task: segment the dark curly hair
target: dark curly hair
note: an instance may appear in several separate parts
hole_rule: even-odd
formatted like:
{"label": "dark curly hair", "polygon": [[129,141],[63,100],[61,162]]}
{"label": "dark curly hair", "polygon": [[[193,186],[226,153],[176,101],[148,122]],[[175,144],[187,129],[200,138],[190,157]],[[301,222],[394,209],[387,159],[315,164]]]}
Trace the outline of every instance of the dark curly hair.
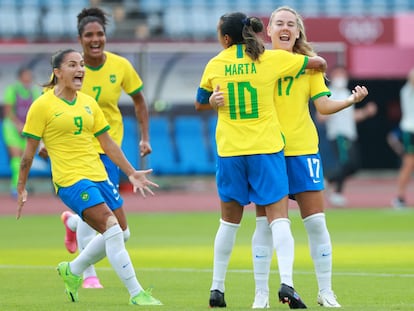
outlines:
{"label": "dark curly hair", "polygon": [[92,8],[84,8],[77,16],[78,23],[77,24],[78,32],[79,36],[81,36],[83,32],[86,25],[87,24],[91,22],[98,22],[103,28],[105,33],[106,31],[106,26],[108,22],[107,15],[103,10],[99,8],[94,7]]}

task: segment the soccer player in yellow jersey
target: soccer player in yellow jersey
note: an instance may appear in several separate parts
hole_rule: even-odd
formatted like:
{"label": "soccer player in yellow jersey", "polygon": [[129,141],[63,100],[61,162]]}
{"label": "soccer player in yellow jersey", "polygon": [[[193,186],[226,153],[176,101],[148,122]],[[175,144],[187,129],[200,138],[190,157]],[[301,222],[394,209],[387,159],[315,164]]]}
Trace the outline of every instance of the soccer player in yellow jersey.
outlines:
{"label": "soccer player in yellow jersey", "polygon": [[127,175],[135,190],[139,189],[145,197],[145,191],[153,194],[149,186],[157,186],[145,177],[152,170],[137,171],[127,160],[121,149],[108,133],[110,127],[96,101],[90,96],[80,92],[85,72],[83,57],[80,53],[72,49],[56,52],[52,59],[53,74],[49,85],[50,89],[33,102],[30,107],[22,133],[27,139],[27,145],[22,157],[18,183],[18,205],[17,218],[21,216],[22,209],[27,199],[26,185],[30,168],[40,140],[43,140],[51,161],[52,179],[58,196],[68,207],[99,233],[73,261],[60,263],[56,269],[64,281],[66,293],[70,301],[78,301],[78,290],[82,282],[82,273],[89,265],[97,262],[106,256],[117,274],[128,290],[130,295],[129,303],[137,305],[161,305],[160,301],[154,298],[142,288],[136,277],[133,265],[125,246],[123,227],[127,226],[125,213],[122,206],[123,200],[116,188],[110,180],[98,153],[92,143],[96,136],[105,153]]}
{"label": "soccer player in yellow jersey", "polygon": [[265,51],[263,43],[257,34],[263,31],[264,27],[260,19],[236,12],[222,15],[217,26],[218,40],[225,49],[209,61],[204,70],[197,94],[195,105],[198,110],[211,109],[210,105],[217,109],[218,119],[216,130],[217,151],[218,153],[216,179],[221,208],[220,225],[215,239],[213,276],[209,302],[210,307],[226,307],[224,293],[225,289],[224,282],[228,264],[242,216],[244,206],[252,202],[264,208],[272,231],[273,245],[277,253],[282,286],[282,295],[292,300],[292,305],[304,307],[304,303],[293,289],[292,275],[294,243],[290,228],[287,209],[288,184],[283,150],[284,141],[274,103],[274,85],[279,78],[296,80],[306,66],[323,69],[326,63],[322,58],[297,55],[283,51]]}
{"label": "soccer player in yellow jersey", "polygon": [[[110,126],[109,134],[119,146],[123,138],[123,122],[118,103],[122,91],[130,95],[134,103],[136,116],[140,126],[141,139],[139,143],[141,156],[145,156],[151,152],[148,129],[148,112],[144,96],[142,91],[143,85],[141,78],[127,59],[118,55],[105,51],[107,18],[104,12],[99,8],[85,8],[78,14],[78,39],[82,47],[86,73],[81,91],[95,98],[103,112]],[[76,215],[65,211],[62,215],[62,220],[66,228],[65,244],[69,252],[74,253],[79,245],[80,252],[95,235],[95,231],[80,220]],[[104,153],[96,139],[94,143],[100,155],[112,183],[118,188],[120,176],[118,167]],[[85,270],[83,288],[103,288],[98,278],[95,270],[93,266]],[[122,228],[128,236],[129,228]]]}
{"label": "soccer player in yellow jersey", "polygon": [[[289,185],[289,193],[297,201],[308,236],[311,256],[313,260],[319,288],[318,303],[325,307],[340,307],[332,290],[331,284],[332,266],[332,248],[329,233],[326,224],[324,210],[324,199],[323,195],[324,183],[322,164],[318,149],[318,133],[309,112],[309,100],[313,101],[318,111],[323,114],[331,114],[358,102],[362,100],[367,94],[366,88],[357,86],[350,97],[344,100],[333,100],[329,99],[330,92],[325,83],[323,73],[307,69],[295,80],[278,79],[274,93],[277,113],[285,139],[285,155]],[[302,19],[296,11],[289,7],[280,7],[273,12],[270,18],[267,32],[271,39],[273,49],[290,51],[297,55],[313,56],[315,53],[307,40]],[[265,210],[258,205],[257,212],[257,225],[252,241],[252,248],[256,289],[254,308],[264,308],[269,306],[269,291],[268,282],[272,253],[271,232],[267,224]]]}

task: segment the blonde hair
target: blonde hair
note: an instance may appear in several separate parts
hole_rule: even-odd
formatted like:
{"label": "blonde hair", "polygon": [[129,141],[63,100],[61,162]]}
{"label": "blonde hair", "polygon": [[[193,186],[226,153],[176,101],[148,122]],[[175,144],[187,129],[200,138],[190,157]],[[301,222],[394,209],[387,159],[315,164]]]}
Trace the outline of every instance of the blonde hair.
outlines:
{"label": "blonde hair", "polygon": [[272,12],[272,13],[269,20],[269,26],[271,25],[274,17],[278,12],[283,11],[287,11],[295,15],[296,19],[297,26],[299,30],[299,37],[295,42],[294,46],[293,47],[293,52],[296,53],[309,56],[315,56],[316,54],[311,45],[307,40],[303,19],[299,13],[295,10],[292,8],[288,6],[281,6]]}

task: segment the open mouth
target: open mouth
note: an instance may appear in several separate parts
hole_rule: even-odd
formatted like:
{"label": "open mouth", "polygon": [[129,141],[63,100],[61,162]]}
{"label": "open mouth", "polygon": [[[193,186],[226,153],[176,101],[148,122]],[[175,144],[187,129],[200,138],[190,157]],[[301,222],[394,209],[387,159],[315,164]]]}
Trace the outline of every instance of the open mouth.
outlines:
{"label": "open mouth", "polygon": [[81,76],[76,76],[73,80],[75,84],[82,84],[83,80],[83,75]]}
{"label": "open mouth", "polygon": [[90,46],[90,50],[93,52],[100,52],[101,50],[101,45],[99,44],[97,45],[92,45]]}
{"label": "open mouth", "polygon": [[279,38],[281,40],[279,41],[289,42],[290,40],[290,35],[286,34],[281,34]]}

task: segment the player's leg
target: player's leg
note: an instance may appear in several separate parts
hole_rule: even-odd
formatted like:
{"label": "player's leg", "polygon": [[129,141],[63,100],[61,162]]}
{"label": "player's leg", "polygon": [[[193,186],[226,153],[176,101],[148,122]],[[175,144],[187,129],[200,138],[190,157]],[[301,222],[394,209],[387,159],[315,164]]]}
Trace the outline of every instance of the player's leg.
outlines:
{"label": "player's leg", "polygon": [[[92,241],[92,240],[96,235],[96,231],[85,222],[81,220],[78,224],[76,232],[77,244],[78,244],[79,252],[82,252],[86,247],[88,243]],[[94,266],[90,264],[90,266],[86,268],[83,274],[83,279],[82,288],[103,288],[98,277]]]}
{"label": "player's leg", "polygon": [[[114,214],[104,202],[104,198],[113,194],[113,187],[106,182],[96,183],[92,183],[88,181],[81,181],[71,187],[59,189],[58,194],[61,199],[73,210],[79,214],[82,214],[85,221],[93,228],[102,234],[96,235],[93,239],[79,255],[72,262],[59,264],[58,269],[59,273],[64,280],[67,294],[72,301],[78,300],[77,293],[82,278],[80,277],[86,268],[100,260],[106,255],[109,261],[117,274],[128,290],[131,304],[148,305],[162,304],[158,300],[152,297],[148,292],[144,291],[136,277],[133,265],[125,247],[124,236],[123,232]],[[87,192],[89,199],[86,203],[82,201],[79,194]],[[122,199],[118,202],[122,204]]]}
{"label": "player's leg", "polygon": [[257,203],[255,205],[264,207],[272,235],[273,247],[275,249],[278,262],[279,271],[281,286],[279,292],[279,300],[284,303],[288,303],[291,308],[307,308],[293,288],[294,241],[290,227],[290,221],[288,218],[288,195],[289,190],[286,169],[286,164],[283,151],[274,154],[260,155],[249,157],[249,179],[251,187],[249,192],[251,201]]}
{"label": "player's leg", "polygon": [[334,206],[342,207],[346,205],[347,201],[343,194],[344,183],[347,176],[347,168],[346,166],[349,160],[348,158],[349,140],[342,136],[338,136],[334,141],[331,141],[334,151],[336,158],[337,164],[335,168],[328,172],[326,176],[330,185],[333,188],[328,198],[330,203]]}
{"label": "player's leg", "polygon": [[397,208],[401,208],[406,206],[406,192],[409,182],[411,178],[411,175],[414,169],[414,134],[409,133],[407,132],[403,132],[403,136],[404,154],[402,158],[402,164],[399,173],[397,181],[397,196],[393,199],[392,203],[393,207]]}
{"label": "player's leg", "polygon": [[76,214],[73,213],[69,211],[64,211],[61,215],[61,220],[65,227],[65,234],[64,243],[67,250],[71,253],[75,253],[78,247],[77,236],[76,232],[79,223],[82,222],[81,218]]}
{"label": "player's leg", "polygon": [[213,270],[213,277],[210,289],[209,307],[226,307],[226,303],[224,298],[225,286],[225,279],[228,265],[235,241],[237,232],[242,218],[244,205],[248,203],[246,200],[248,196],[247,183],[243,169],[243,158],[239,157],[218,157],[218,169],[216,174],[218,191],[220,198],[221,214],[220,225],[216,234],[214,245]]}
{"label": "player's leg", "polygon": [[294,197],[299,206],[301,214],[308,236],[310,252],[314,265],[319,290],[318,295],[318,302],[322,301],[322,306],[335,307],[340,307],[332,290],[332,247],[329,233],[327,228],[324,211],[324,199],[323,192],[324,188],[323,169],[321,160],[319,154],[308,155],[292,157],[286,157],[287,169],[289,181],[289,188],[292,193],[295,193]]}
{"label": "player's leg", "polygon": [[301,211],[304,224],[307,232],[311,258],[312,258],[319,290],[318,295],[318,303],[327,307],[340,307],[340,306],[332,289],[332,246],[329,232],[326,223],[326,219],[323,210],[324,199],[322,191],[311,191],[300,193],[295,196]]}
{"label": "player's leg", "polygon": [[220,225],[216,234],[214,245],[213,270],[213,277],[210,292],[209,307],[225,307],[226,305],[224,298],[225,286],[225,279],[228,265],[235,242],[243,211],[243,207],[236,202],[232,201],[233,202],[221,202],[222,216],[220,220]]}
{"label": "player's leg", "polygon": [[272,235],[264,208],[256,205],[256,226],[252,238],[252,248],[253,268],[255,284],[255,297],[252,308],[269,308],[269,279],[270,269],[273,252],[273,246]]}

